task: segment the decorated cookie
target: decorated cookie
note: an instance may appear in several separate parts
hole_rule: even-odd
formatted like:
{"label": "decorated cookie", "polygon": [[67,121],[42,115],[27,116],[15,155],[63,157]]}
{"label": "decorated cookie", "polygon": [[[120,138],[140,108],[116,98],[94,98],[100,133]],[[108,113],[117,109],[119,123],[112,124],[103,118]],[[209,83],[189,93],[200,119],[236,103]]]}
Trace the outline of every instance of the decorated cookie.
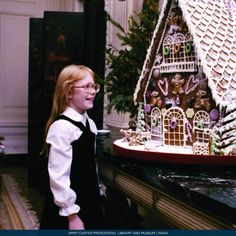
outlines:
{"label": "decorated cookie", "polygon": [[150,105],[151,107],[158,106],[160,108],[162,105],[162,100],[160,96],[157,96],[160,94],[156,91],[153,91],[151,95],[150,101]]}
{"label": "decorated cookie", "polygon": [[193,117],[195,113],[193,108],[188,108],[186,111],[186,117],[188,118],[192,118]]}
{"label": "decorated cookie", "polygon": [[183,86],[185,81],[182,78],[181,74],[177,73],[175,76],[175,78],[173,78],[171,82],[174,87],[172,91],[173,94],[180,94],[180,95],[184,93]]}
{"label": "decorated cookie", "polygon": [[207,111],[209,111],[211,106],[210,99],[208,98],[202,98],[208,93],[205,91],[200,89],[196,94],[197,98],[196,99],[195,108],[199,109],[200,108],[205,107]]}

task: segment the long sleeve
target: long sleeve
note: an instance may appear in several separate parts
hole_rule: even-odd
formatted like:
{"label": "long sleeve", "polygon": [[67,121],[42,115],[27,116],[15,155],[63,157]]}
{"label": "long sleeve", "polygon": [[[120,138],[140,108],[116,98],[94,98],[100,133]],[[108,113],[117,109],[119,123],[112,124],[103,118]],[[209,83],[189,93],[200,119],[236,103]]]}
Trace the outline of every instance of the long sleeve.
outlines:
{"label": "long sleeve", "polygon": [[[76,195],[74,191],[70,187],[70,174],[72,158],[72,149],[71,142],[74,138],[78,138],[81,133],[80,131],[75,132],[73,126],[68,126],[68,122],[64,121],[57,121],[50,127],[47,138],[47,141],[50,145],[48,168],[50,180],[50,185],[54,198],[54,203],[60,207],[59,214],[62,216],[67,216],[73,213],[77,213],[81,208],[75,204],[76,199]],[[75,134],[78,137],[74,137]]]}
{"label": "long sleeve", "polygon": [[[51,126],[48,132],[46,141],[50,146],[48,165],[49,176],[50,180],[50,185],[54,198],[54,203],[60,207],[59,214],[62,216],[67,216],[73,213],[77,213],[81,208],[75,203],[77,197],[75,192],[71,189],[70,184],[70,178],[72,158],[72,147],[71,143],[76,140],[80,138],[82,131],[77,127],[69,122],[65,120],[56,120]],[[90,128],[93,133],[97,134],[97,129],[95,123],[88,117],[86,113],[82,115],[78,113],[74,110],[69,107],[62,113],[75,121],[85,123],[87,118],[90,124]]]}

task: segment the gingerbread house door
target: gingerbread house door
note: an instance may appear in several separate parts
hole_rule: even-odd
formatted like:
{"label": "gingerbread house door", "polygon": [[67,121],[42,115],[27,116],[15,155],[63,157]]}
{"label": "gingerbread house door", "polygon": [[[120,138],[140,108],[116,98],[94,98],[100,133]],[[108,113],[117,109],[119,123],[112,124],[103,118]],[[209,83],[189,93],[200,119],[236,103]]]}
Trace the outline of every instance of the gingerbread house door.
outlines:
{"label": "gingerbread house door", "polygon": [[163,137],[164,145],[179,146],[185,146],[185,125],[184,123],[185,117],[184,113],[182,109],[178,107],[172,107],[166,111],[163,118]]}
{"label": "gingerbread house door", "polygon": [[162,141],[162,125],[161,112],[159,108],[156,107],[152,109],[151,114],[151,137],[153,140],[157,140]]}

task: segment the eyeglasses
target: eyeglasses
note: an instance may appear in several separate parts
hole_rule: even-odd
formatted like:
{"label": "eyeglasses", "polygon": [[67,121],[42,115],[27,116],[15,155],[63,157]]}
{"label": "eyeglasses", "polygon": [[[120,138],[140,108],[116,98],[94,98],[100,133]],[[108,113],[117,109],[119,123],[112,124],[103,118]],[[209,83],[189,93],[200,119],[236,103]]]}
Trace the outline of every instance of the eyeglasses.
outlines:
{"label": "eyeglasses", "polygon": [[87,84],[86,84],[82,86],[74,86],[71,88],[83,88],[86,93],[88,93],[92,91],[92,88],[97,94],[100,90],[100,84],[94,83],[96,84],[89,83]]}

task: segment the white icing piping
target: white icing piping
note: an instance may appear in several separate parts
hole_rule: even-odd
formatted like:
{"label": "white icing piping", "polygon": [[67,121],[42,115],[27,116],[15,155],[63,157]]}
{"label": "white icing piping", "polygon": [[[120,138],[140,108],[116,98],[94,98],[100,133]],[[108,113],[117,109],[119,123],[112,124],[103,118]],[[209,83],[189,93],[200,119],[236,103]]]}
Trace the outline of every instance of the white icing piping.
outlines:
{"label": "white icing piping", "polygon": [[[138,81],[136,87],[133,97],[133,100],[136,106],[136,101],[138,93],[139,92],[142,80],[143,80],[146,69],[147,63],[148,62],[151,51],[152,48],[155,40],[154,40],[158,32],[158,30],[162,21],[168,0],[164,0],[163,2],[163,6],[159,16],[158,22],[155,28],[150,45],[147,51],[146,58],[142,68],[142,71]],[[145,93],[147,88],[147,84],[145,90],[145,91],[143,95],[145,98]],[[149,76],[149,78],[151,74],[150,72]],[[148,80],[149,81],[150,77]]]}
{"label": "white icing piping", "polygon": [[[211,89],[212,93],[212,97],[213,97],[216,103],[216,104],[220,106],[220,110],[223,106],[227,106],[229,102],[230,101],[224,100],[226,101],[222,101],[222,97],[219,96],[216,90],[216,86],[215,86],[211,72],[212,68],[208,66],[208,62],[206,61],[205,56],[200,43],[199,37],[196,36],[195,28],[195,24],[194,26],[191,21],[190,14],[187,12],[186,5],[189,4],[189,1],[183,0],[179,0],[179,7],[181,8],[183,15],[184,18],[193,37],[193,39],[197,52],[197,54],[201,61],[201,64],[204,65],[203,68],[203,70],[206,75],[208,79],[208,84]],[[232,15],[233,19],[235,19],[235,14]],[[228,92],[224,94],[226,95]],[[232,12],[235,13],[235,11]]]}
{"label": "white icing piping", "polygon": [[[153,64],[148,78],[147,81],[144,91],[143,95],[144,103],[144,107],[146,104],[146,95],[149,84],[152,77],[153,66]],[[164,37],[164,34],[166,30],[167,25],[167,21],[166,20],[164,28],[162,32],[162,34],[160,40],[158,44],[158,49],[157,47],[156,53],[159,52],[161,45],[160,41],[161,42],[162,42]],[[166,9],[166,5],[165,5],[161,20],[162,23],[163,15],[164,17],[164,12]],[[168,13],[167,20],[169,17],[169,13],[170,15],[171,10]],[[154,42],[155,40],[156,35],[157,35],[156,33],[154,38],[153,36],[154,41],[153,39]],[[173,2],[172,3],[170,7],[170,9],[172,8]],[[157,31],[159,28],[161,23],[158,26]]]}
{"label": "white icing piping", "polygon": [[[223,96],[217,93],[215,84],[212,76],[211,73],[213,66],[209,66],[207,60],[206,62],[205,56],[206,56],[201,47],[200,41],[200,37],[197,37],[195,29],[195,25],[192,24],[191,19],[191,15],[187,12],[187,8],[185,7],[188,3],[188,1],[184,0],[179,0],[179,5],[183,13],[183,16],[193,37],[193,40],[196,48],[197,54],[200,59],[202,65],[204,65],[203,68],[204,72],[206,75],[208,79],[208,84],[211,89],[212,93],[212,97],[213,97],[217,105],[220,105],[220,109],[224,106],[228,105],[229,101],[225,100],[228,98],[223,99],[229,92],[229,86],[227,90],[227,92],[223,94]],[[158,30],[163,19],[164,13],[166,9],[167,4],[168,0],[164,0],[162,9],[160,14],[159,19],[154,32],[153,35],[151,43],[147,51],[147,53],[145,61],[143,65],[142,72],[137,83],[133,98],[135,103],[136,103],[137,96],[140,89],[141,83],[144,78],[144,76],[146,69],[147,63],[150,56],[151,50],[153,46],[155,40],[154,40],[158,32]],[[143,95],[144,97],[144,102],[145,100],[145,96],[152,73],[152,67],[148,78]],[[234,7],[232,13],[231,17],[235,20],[235,9]],[[157,52],[159,51],[161,43],[158,46]],[[163,30],[164,34],[165,30]],[[162,33],[162,37],[163,39],[163,35]],[[236,35],[235,38],[236,40]]]}

